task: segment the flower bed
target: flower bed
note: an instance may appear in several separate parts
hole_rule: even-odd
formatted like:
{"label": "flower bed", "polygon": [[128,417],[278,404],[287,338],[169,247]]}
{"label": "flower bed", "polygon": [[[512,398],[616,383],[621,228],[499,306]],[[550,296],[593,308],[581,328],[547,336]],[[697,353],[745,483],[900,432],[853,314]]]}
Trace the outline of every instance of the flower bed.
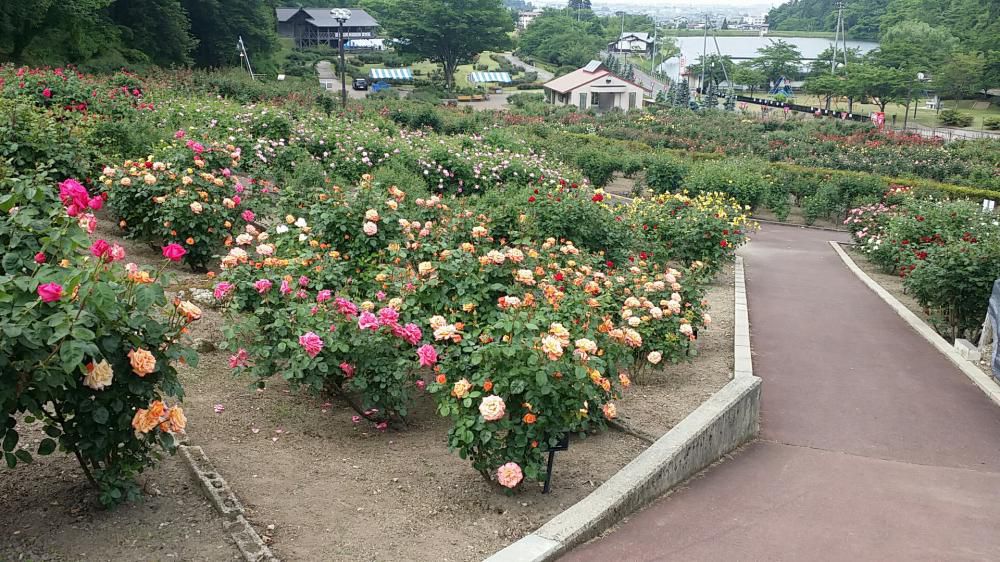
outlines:
{"label": "flower bed", "polygon": [[905,191],[891,193],[886,202],[852,210],[845,222],[851,229],[862,253],[884,272],[896,273],[903,281],[903,285],[931,316],[931,321],[941,333],[953,340],[958,337],[974,339],[985,315],[993,282],[1000,277],[1000,221],[995,214],[983,212],[977,205],[969,202],[920,199],[906,195]]}

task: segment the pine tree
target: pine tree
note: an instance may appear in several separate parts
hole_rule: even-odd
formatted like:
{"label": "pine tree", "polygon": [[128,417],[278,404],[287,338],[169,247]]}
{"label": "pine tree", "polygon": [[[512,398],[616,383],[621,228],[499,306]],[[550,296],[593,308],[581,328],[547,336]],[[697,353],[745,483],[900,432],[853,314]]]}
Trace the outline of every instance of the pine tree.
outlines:
{"label": "pine tree", "polygon": [[690,99],[690,88],[688,79],[685,75],[678,84],[675,98],[676,102],[676,106],[686,108],[688,107]]}

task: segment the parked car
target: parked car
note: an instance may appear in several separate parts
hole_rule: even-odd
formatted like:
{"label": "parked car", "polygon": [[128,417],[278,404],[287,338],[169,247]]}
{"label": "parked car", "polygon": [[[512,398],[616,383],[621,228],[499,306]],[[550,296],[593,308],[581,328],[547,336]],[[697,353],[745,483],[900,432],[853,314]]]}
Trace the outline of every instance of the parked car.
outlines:
{"label": "parked car", "polygon": [[368,90],[369,85],[366,79],[362,78],[356,78],[353,82],[353,90]]}

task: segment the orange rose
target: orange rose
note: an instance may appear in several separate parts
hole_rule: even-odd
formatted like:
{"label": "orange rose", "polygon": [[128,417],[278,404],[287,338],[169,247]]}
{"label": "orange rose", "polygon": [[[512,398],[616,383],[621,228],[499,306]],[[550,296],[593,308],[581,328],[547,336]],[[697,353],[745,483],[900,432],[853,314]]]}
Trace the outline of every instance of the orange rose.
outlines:
{"label": "orange rose", "polygon": [[493,387],[493,385],[492,381],[488,380],[483,383],[483,387],[485,391],[491,391]]}
{"label": "orange rose", "polygon": [[176,433],[182,432],[185,430],[187,421],[181,406],[175,406],[168,412],[168,421],[170,425],[170,431]]}
{"label": "orange rose", "polygon": [[145,409],[138,409],[135,414],[132,421],[132,427],[141,433],[147,433],[153,429],[159,423],[158,419],[149,416],[149,411]]}
{"label": "orange rose", "polygon": [[133,371],[139,376],[143,377],[155,370],[156,364],[156,360],[152,353],[144,349],[140,348],[136,350],[131,350],[128,354]]}
{"label": "orange rose", "polygon": [[529,424],[529,425],[535,423],[537,420],[537,416],[531,413],[526,413],[523,417],[523,419],[524,423]]}
{"label": "orange rose", "polygon": [[436,378],[436,382],[439,384],[445,384],[447,379],[445,375],[443,374],[438,374]]}

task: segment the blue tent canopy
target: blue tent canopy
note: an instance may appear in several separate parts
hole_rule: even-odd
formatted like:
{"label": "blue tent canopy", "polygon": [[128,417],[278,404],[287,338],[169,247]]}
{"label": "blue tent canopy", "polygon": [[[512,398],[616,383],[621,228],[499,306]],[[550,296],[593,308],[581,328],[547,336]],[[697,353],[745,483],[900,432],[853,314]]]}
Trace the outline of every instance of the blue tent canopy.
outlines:
{"label": "blue tent canopy", "polygon": [[370,76],[374,79],[380,80],[384,79],[395,80],[412,80],[413,78],[412,70],[408,68],[393,68],[389,69],[383,68],[372,68],[370,71]]}
{"label": "blue tent canopy", "polygon": [[469,82],[480,83],[496,82],[499,83],[508,83],[512,82],[510,74],[506,72],[471,72],[468,78]]}

